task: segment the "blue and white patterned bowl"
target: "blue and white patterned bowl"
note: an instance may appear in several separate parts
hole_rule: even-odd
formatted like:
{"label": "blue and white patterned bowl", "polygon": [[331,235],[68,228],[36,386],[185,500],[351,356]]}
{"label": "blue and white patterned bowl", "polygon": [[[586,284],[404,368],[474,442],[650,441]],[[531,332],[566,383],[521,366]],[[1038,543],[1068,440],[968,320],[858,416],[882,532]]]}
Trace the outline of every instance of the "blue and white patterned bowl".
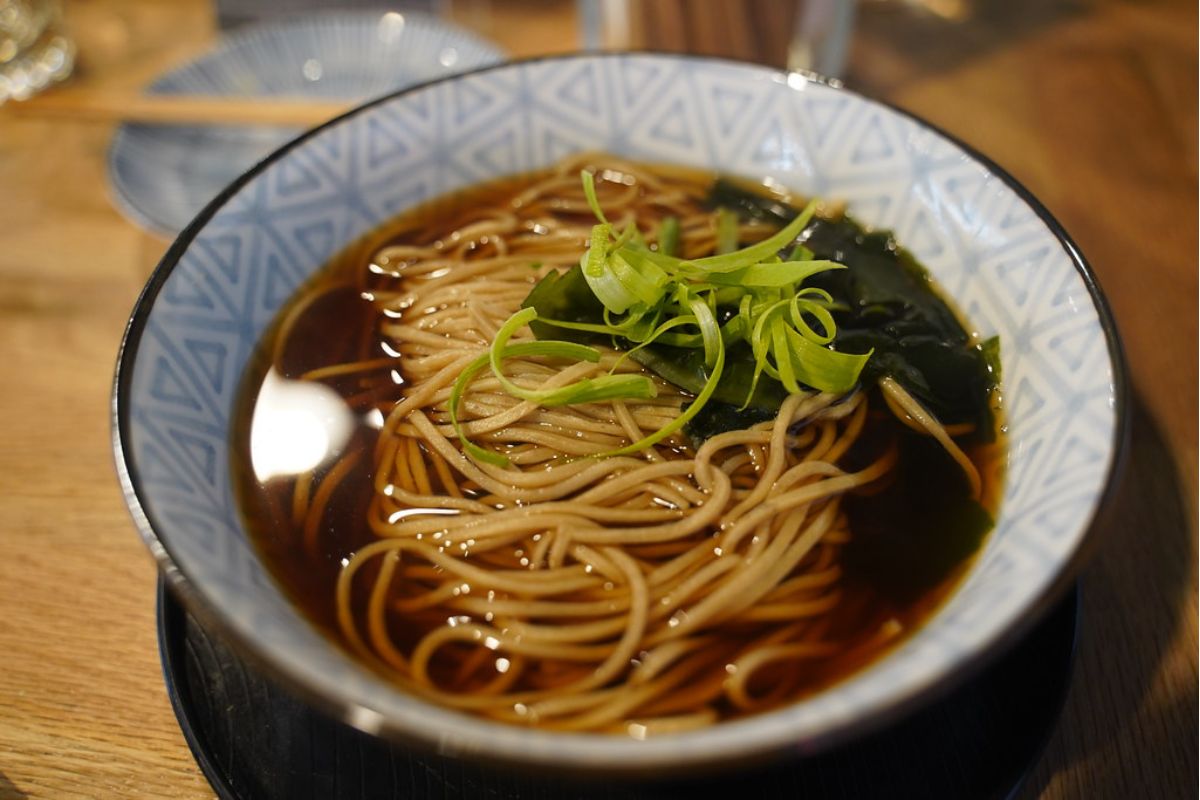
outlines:
{"label": "blue and white patterned bowl", "polygon": [[[1116,333],[1099,289],[1077,250],[1048,212],[999,168],[916,118],[818,80],[749,65],[671,55],[567,56],[499,66],[405,91],[372,103],[299,138],[247,173],[210,204],[169,249],[133,312],[118,365],[114,401],[114,444],[121,481],[138,527],[171,584],[238,644],[320,707],[365,730],[419,740],[446,753],[565,768],[633,771],[731,763],[776,752],[811,752],[893,717],[953,683],[1029,624],[1072,576],[1090,527],[1114,473],[1123,429],[1124,382]],[[503,175],[535,169],[581,149],[603,149],[641,160],[687,164],[753,178],[771,178],[798,191],[849,200],[852,213],[870,225],[894,229],[986,335],[1001,335],[1010,445],[1006,485],[997,528],[961,588],[927,625],[891,655],[824,693],[781,710],[680,735],[642,742],[601,735],[564,735],[487,723],[426,704],[392,687],[333,646],[288,603],[258,558],[235,509],[230,482],[229,425],[237,384],[256,339],[294,289],[342,247],[399,211],[445,192]]]}
{"label": "blue and white patterned bowl", "polygon": [[[417,12],[339,11],[313,13],[242,28],[224,37],[211,52],[158,78],[147,90],[149,94],[184,95],[190,94],[265,97],[303,97],[360,102],[419,83],[501,62],[503,52],[469,32],[430,15]],[[174,238],[223,188],[255,163],[300,133],[301,129],[257,126],[205,126],[128,124],[118,127],[108,151],[108,172],[114,199],[124,214],[139,225]]]}

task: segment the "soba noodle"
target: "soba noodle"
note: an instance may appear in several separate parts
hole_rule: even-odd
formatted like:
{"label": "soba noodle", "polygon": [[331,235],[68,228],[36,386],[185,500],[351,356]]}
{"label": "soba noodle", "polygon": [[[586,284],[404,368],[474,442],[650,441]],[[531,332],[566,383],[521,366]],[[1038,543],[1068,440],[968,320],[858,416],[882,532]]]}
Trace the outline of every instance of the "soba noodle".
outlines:
{"label": "soba noodle", "polygon": [[[367,518],[372,539],[344,558],[336,586],[336,622],[349,647],[411,691],[443,705],[502,721],[578,731],[618,731],[639,737],[705,726],[726,717],[776,706],[813,690],[809,667],[846,651],[846,641],[829,623],[843,596],[843,550],[854,537],[841,501],[880,482],[896,464],[895,449],[881,448],[866,465],[846,466],[870,413],[868,393],[789,395],[774,420],[714,436],[696,447],[679,434],[634,455],[592,458],[648,435],[678,415],[690,396],[655,376],[656,398],[545,408],[509,395],[489,372],[471,382],[458,414],[471,441],[507,455],[508,468],[479,462],[464,454],[450,421],[448,403],[456,377],[486,349],[541,275],[578,263],[593,221],[578,184],[582,157],[565,161],[501,205],[472,212],[439,230],[382,248],[371,257],[372,298],[389,356],[315,369],[302,377],[314,381],[396,369],[402,382],[396,398],[373,401],[383,420],[372,452],[349,454],[319,474],[295,481],[290,508],[310,554],[319,553],[329,500],[362,458],[369,459],[374,480]],[[606,157],[600,173],[603,208],[617,228],[635,219],[653,242],[654,223],[669,215],[679,219],[683,257],[712,254],[716,229],[695,182]],[[614,350],[595,363],[564,364],[541,356],[506,360],[508,376],[522,385],[555,388],[584,378],[643,369]],[[887,403],[911,425],[945,440],[972,474],[976,469],[919,403],[897,386],[886,388]],[[854,641],[853,647],[876,647],[901,633],[898,621],[886,620]],[[769,225],[744,223],[740,240],[751,243],[773,232]],[[533,340],[527,328],[511,341]]]}

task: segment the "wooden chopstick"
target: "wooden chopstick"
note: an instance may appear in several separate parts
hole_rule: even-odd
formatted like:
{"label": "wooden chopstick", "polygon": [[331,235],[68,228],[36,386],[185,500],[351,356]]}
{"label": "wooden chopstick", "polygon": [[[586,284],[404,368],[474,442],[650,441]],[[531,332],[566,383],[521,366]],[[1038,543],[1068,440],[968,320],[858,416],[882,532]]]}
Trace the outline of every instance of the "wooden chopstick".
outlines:
{"label": "wooden chopstick", "polygon": [[0,107],[0,113],[23,117],[57,118],[83,121],[202,125],[247,125],[293,127],[309,127],[323,122],[351,108],[355,104],[347,100],[318,100],[296,97],[279,97],[119,94],[70,88],[50,90],[25,101],[7,103]]}

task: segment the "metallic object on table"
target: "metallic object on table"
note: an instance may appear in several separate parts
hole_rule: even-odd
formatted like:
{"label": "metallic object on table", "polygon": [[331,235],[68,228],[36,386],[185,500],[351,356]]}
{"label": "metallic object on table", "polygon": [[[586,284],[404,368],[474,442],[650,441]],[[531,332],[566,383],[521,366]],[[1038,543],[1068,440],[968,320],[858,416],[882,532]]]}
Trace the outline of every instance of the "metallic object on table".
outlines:
{"label": "metallic object on table", "polygon": [[711,55],[758,62],[783,68],[815,71],[829,77],[839,77],[845,67],[857,0],[579,0],[581,37],[585,49],[638,49]]}
{"label": "metallic object on table", "polygon": [[419,11],[445,16],[444,11],[449,0],[214,0],[218,26],[222,30],[228,30],[244,24],[278,20],[290,16],[314,12],[375,10],[386,11]]}
{"label": "metallic object on table", "polygon": [[9,100],[23,100],[50,84],[65,79],[70,73],[74,64],[75,48],[70,38],[66,36],[61,27],[61,7],[58,0],[0,0],[0,105]]}
{"label": "metallic object on table", "polygon": [[804,0],[797,11],[786,65],[789,70],[806,70],[830,77],[840,77],[846,65],[850,36],[853,26],[856,3],[852,0]]}

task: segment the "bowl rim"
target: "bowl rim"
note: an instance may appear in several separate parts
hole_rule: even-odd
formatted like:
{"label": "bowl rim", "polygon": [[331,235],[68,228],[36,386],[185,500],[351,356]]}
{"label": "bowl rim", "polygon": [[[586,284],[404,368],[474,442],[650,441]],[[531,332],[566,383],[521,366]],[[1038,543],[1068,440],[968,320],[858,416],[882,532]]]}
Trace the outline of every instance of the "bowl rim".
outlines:
{"label": "bowl rim", "polygon": [[[917,115],[895,105],[846,88],[841,81],[804,71],[789,71],[742,60],[689,54],[625,50],[555,54],[502,62],[416,84],[372,99],[296,136],[249,169],[213,198],[174,240],[137,296],[118,349],[110,405],[111,438],[118,480],[134,524],[157,563],[165,582],[203,622],[222,634],[256,667],[264,670],[305,701],[337,719],[363,731],[452,755],[461,750],[476,760],[531,765],[566,772],[602,770],[606,774],[644,774],[652,766],[657,774],[699,769],[716,769],[779,756],[786,751],[799,755],[816,753],[876,730],[944,694],[980,670],[1034,625],[1068,588],[1097,545],[1097,520],[1112,508],[1127,454],[1129,431],[1129,389],[1123,347],[1109,303],[1081,251],[1052,213],[1009,172],[962,140]],[[285,661],[224,621],[154,529],[159,525],[141,501],[141,483],[130,445],[130,396],[138,346],[158,294],[194,240],[223,206],[248,183],[300,145],[324,131],[366,111],[439,84],[537,63],[643,57],[754,68],[765,77],[786,81],[792,75],[899,114],[948,141],[996,177],[1028,206],[1053,236],[1084,283],[1103,333],[1112,375],[1113,424],[1109,455],[1101,487],[1077,545],[1035,597],[985,645],[963,657],[948,674],[925,680],[905,694],[889,698],[869,715],[851,718],[813,732],[744,747],[733,746],[717,754],[706,748],[676,749],[670,759],[606,762],[539,751],[518,752],[510,747],[498,753],[488,751],[487,729],[500,723],[481,725],[479,739],[466,747],[438,745],[436,736],[387,718],[344,697],[330,695],[291,671]],[[737,722],[753,725],[754,716]]]}

